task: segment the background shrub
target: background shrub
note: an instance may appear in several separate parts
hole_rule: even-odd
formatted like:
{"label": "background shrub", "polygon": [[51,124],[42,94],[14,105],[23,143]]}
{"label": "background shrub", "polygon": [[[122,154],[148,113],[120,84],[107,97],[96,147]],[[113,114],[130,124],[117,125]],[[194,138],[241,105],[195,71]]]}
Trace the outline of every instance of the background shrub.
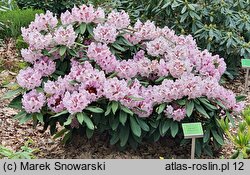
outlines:
{"label": "background shrub", "polygon": [[86,3],[91,3],[95,5],[98,5],[102,3],[109,2],[110,0],[103,1],[103,0],[65,0],[48,0],[44,1],[30,0],[17,0],[17,5],[18,3],[19,8],[24,9],[28,8],[39,9],[43,9],[44,11],[48,10],[54,13],[59,14],[66,11],[66,10],[70,9],[75,5],[80,5]]}
{"label": "background shrub", "polygon": [[203,49],[207,49],[213,53],[224,57],[230,71],[236,70],[242,57],[250,58],[250,11],[249,0],[212,0],[210,1],[204,0],[140,0],[136,1],[132,0],[114,0],[112,4],[115,8],[124,9],[130,13],[130,16],[134,17],[134,22],[137,18],[154,20],[158,25],[163,26],[167,25],[173,29],[179,34],[192,34],[197,40],[198,46]]}
{"label": "background shrub", "polygon": [[24,10],[16,9],[18,10],[11,10],[3,12],[0,12],[0,22],[4,24],[4,26],[2,26],[2,29],[0,34],[0,38],[4,39],[5,38],[16,38],[21,35],[21,27],[27,27],[30,23],[32,21],[35,19],[35,14],[39,14],[44,12],[41,10],[26,9]]}

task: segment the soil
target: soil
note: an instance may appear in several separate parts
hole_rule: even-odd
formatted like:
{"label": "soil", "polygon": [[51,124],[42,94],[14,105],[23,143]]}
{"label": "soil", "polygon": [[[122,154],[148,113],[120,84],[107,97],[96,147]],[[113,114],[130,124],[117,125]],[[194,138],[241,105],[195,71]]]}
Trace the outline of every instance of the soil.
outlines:
{"label": "soil", "polygon": [[[113,146],[109,145],[107,137],[100,135],[95,135],[92,139],[82,138],[77,138],[71,143],[67,145],[61,145],[61,139],[53,139],[50,135],[49,130],[42,132],[43,128],[41,125],[34,128],[32,122],[21,125],[17,121],[11,118],[18,112],[7,107],[8,100],[1,100],[1,97],[7,90],[1,86],[6,81],[6,77],[14,81],[15,72],[11,71],[11,68],[5,66],[6,70],[0,71],[0,140],[0,144],[14,150],[20,150],[21,146],[23,146],[26,141],[32,140],[30,147],[35,149],[37,148],[40,150],[35,154],[37,158],[56,159],[90,159],[95,158],[118,159],[122,158],[123,159],[158,159],[161,157],[170,159],[185,158],[189,158],[191,145],[188,145],[183,147],[176,144],[174,140],[169,138],[165,138],[156,143],[143,143],[137,150],[127,149],[122,151]],[[241,70],[239,75],[234,80],[228,81],[224,84],[225,87],[232,90],[237,94],[241,94],[244,89],[244,70]],[[8,47],[0,48],[0,61],[10,63],[14,60],[20,60],[16,51],[13,47],[8,45]],[[225,144],[221,150],[217,151],[213,157],[203,156],[200,158],[229,158],[234,150],[234,147],[230,141],[226,139]],[[250,102],[250,94],[247,92],[247,102]],[[242,117],[238,116],[235,121],[240,121]],[[230,132],[236,132],[233,127]]]}

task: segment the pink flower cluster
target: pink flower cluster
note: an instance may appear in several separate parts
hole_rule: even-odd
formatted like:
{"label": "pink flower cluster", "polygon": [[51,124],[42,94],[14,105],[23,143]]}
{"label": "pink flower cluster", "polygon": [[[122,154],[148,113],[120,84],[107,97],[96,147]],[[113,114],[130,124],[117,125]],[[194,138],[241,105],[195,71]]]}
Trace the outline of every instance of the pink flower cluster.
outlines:
{"label": "pink flower cluster", "polygon": [[40,112],[41,108],[42,108],[46,101],[45,95],[43,93],[39,93],[35,90],[33,90],[28,93],[24,94],[23,97],[22,101],[23,107],[27,113],[33,113]]}
{"label": "pink flower cluster", "polygon": [[184,108],[179,108],[175,110],[174,109],[173,107],[169,105],[170,106],[167,106],[165,111],[164,111],[166,116],[170,117],[168,118],[173,118],[173,120],[178,121],[180,121],[185,118],[186,114],[186,109]]}
{"label": "pink flower cluster", "polygon": [[55,31],[54,36],[54,40],[57,44],[58,45],[65,45],[69,47],[70,47],[74,44],[75,40],[77,37],[74,31],[74,29],[72,25],[68,25],[65,30],[63,27],[60,27]]}
{"label": "pink flower cluster", "polygon": [[78,8],[79,7],[74,7],[71,12],[67,11],[65,13],[61,14],[61,20],[63,25],[71,24],[72,23],[76,22],[83,23],[87,23],[87,24],[92,22],[97,23],[99,23],[103,21],[105,17],[105,15],[104,10],[100,8],[96,9],[91,5],[87,6],[88,5],[83,5]]}
{"label": "pink flower cluster", "polygon": [[[190,36],[178,36],[171,30],[167,27],[162,28],[156,27],[153,22],[147,21],[144,23],[138,20],[134,26],[131,26],[129,16],[123,11],[119,12],[113,11],[105,17],[104,11],[101,8],[95,9],[90,5],[81,5],[83,6],[73,8],[71,12],[67,11],[61,15],[61,21],[64,26],[58,26],[57,21],[53,15],[49,11],[44,15],[37,15],[36,20],[26,29],[22,29],[24,39],[29,44],[29,48],[20,51],[26,62],[33,63],[33,67],[21,70],[17,78],[19,85],[31,91],[23,96],[22,104],[25,110],[30,113],[34,112],[38,112],[45,103],[49,109],[56,113],[66,110],[72,114],[80,112],[93,102],[97,102],[101,98],[105,98],[111,101],[116,101],[127,107],[140,117],[150,117],[154,111],[154,107],[163,103],[168,104],[164,112],[166,116],[180,122],[186,115],[186,109],[180,106],[176,106],[173,102],[182,98],[195,99],[201,97],[205,97],[211,100],[218,100],[228,109],[238,112],[243,108],[243,103],[237,103],[233,92],[224,88],[218,83],[226,68],[224,60],[217,55],[214,56],[206,50],[202,51],[199,50],[194,39]],[[55,60],[59,61],[60,55],[56,54],[51,57],[42,56],[42,49],[50,50],[57,45],[64,45],[71,48],[77,48],[75,42],[77,35],[73,26],[81,24],[82,23],[89,25],[94,25],[93,38],[82,38],[83,43],[87,45],[87,49],[78,50],[80,57],[87,57],[89,60],[82,62],[77,58],[71,58],[71,67],[69,73],[60,77],[56,80],[52,79],[50,75],[57,70]],[[132,43],[135,47],[131,58],[119,60],[110,48],[116,40],[118,35]],[[141,78],[153,82],[161,77],[165,78],[160,85],[151,85],[145,86],[139,81]],[[48,77],[42,86],[47,99],[41,93],[37,93],[34,89],[41,86],[42,77]],[[108,78],[107,74],[116,73],[116,77]],[[123,56],[123,52],[118,52]]]}

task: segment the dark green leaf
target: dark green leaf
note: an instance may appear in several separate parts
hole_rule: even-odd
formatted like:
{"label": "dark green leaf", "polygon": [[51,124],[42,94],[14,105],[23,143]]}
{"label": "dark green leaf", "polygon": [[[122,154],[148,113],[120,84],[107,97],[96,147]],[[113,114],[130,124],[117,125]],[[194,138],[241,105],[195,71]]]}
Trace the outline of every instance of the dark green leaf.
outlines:
{"label": "dark green leaf", "polygon": [[130,117],[130,123],[131,129],[135,136],[140,137],[141,135],[141,128],[139,124],[137,122],[134,117]]}
{"label": "dark green leaf", "polygon": [[94,36],[93,30],[93,26],[91,24],[87,24],[87,29],[88,33],[92,36]]}
{"label": "dark green leaf", "polygon": [[246,98],[246,96],[242,95],[238,96],[236,96],[236,100],[237,102],[244,101]]}
{"label": "dark green leaf", "polygon": [[162,104],[156,108],[156,112],[159,114],[161,114],[164,110],[166,106],[166,104],[164,103]]}
{"label": "dark green leaf", "polygon": [[65,125],[63,126],[70,125],[72,121],[72,116],[69,116],[66,122],[65,121],[63,125]]}
{"label": "dark green leaf", "polygon": [[61,46],[59,50],[60,57],[61,56],[62,56],[66,53],[67,47],[65,46]]}
{"label": "dark green leaf", "polygon": [[70,140],[72,136],[72,132],[70,131],[68,131],[65,135],[62,141],[63,144],[65,144]]}
{"label": "dark green leaf", "polygon": [[104,110],[98,107],[94,106],[90,106],[84,109],[86,109],[86,110],[96,113],[103,113],[104,111]]}
{"label": "dark green leaf", "polygon": [[206,107],[207,108],[211,110],[217,110],[217,107],[211,104],[210,104],[208,100],[203,98],[199,98],[199,99]]}
{"label": "dark green leaf", "polygon": [[146,120],[144,120],[140,118],[136,117],[136,119],[142,130],[146,131],[147,133],[150,129],[148,125],[145,121]]}
{"label": "dark green leaf", "polygon": [[112,78],[116,76],[118,73],[119,72],[113,72],[112,74],[108,76],[108,78]]}
{"label": "dark green leaf", "polygon": [[128,140],[130,131],[128,127],[124,126],[122,126],[121,125],[119,134],[120,142],[120,146],[123,147],[126,145]]}
{"label": "dark green leaf", "polygon": [[224,143],[224,141],[222,137],[220,136],[219,135],[216,130],[212,129],[211,131],[214,138],[220,145],[223,145]]}
{"label": "dark green leaf", "polygon": [[78,55],[76,51],[71,49],[67,50],[69,51],[69,54],[75,57],[78,57]]}
{"label": "dark green leaf", "polygon": [[48,53],[50,54],[53,53],[59,49],[58,47],[56,47],[52,48]]}
{"label": "dark green leaf", "polygon": [[119,120],[122,125],[124,126],[127,120],[127,113],[123,112],[125,111],[120,110]]}
{"label": "dark green leaf", "polygon": [[202,146],[202,145],[199,139],[196,139],[195,144],[195,153],[199,158],[201,156]]}
{"label": "dark green leaf", "polygon": [[9,103],[8,107],[15,109],[17,109],[21,110],[22,108],[22,101],[21,103],[22,96],[20,95],[16,97]]}
{"label": "dark green leaf", "polygon": [[19,120],[21,119],[19,118],[22,118],[26,116],[28,114],[24,111],[21,111],[12,118]]}
{"label": "dark green leaf", "polygon": [[155,80],[155,83],[159,83],[163,81],[166,77],[164,76],[163,76],[159,77],[159,78]]}
{"label": "dark green leaf", "polygon": [[58,117],[62,115],[69,113],[67,112],[69,111],[65,110],[61,112],[56,114],[56,115],[50,117],[53,118]]}
{"label": "dark green leaf", "polygon": [[229,112],[227,111],[226,110],[226,115],[229,119],[233,126],[234,127],[235,127],[235,123],[233,118]]}
{"label": "dark green leaf", "polygon": [[171,121],[169,120],[165,120],[161,122],[160,125],[159,129],[161,136],[164,136],[169,129],[171,125]]}
{"label": "dark green leaf", "polygon": [[210,131],[211,130],[207,129],[204,134],[203,141],[205,143],[209,141],[210,139]]}
{"label": "dark green leaf", "polygon": [[131,115],[132,116],[133,116],[133,112],[129,109],[126,107],[122,105],[120,106],[121,108],[121,110]]}
{"label": "dark green leaf", "polygon": [[115,114],[119,106],[118,102],[114,101],[112,101],[111,106],[113,114]]}
{"label": "dark green leaf", "polygon": [[209,118],[209,116],[203,107],[200,105],[195,104],[195,107],[199,113],[200,113],[207,118]]}
{"label": "dark green leaf", "polygon": [[140,98],[132,96],[126,96],[129,98],[135,101],[140,101],[144,100],[144,98]]}
{"label": "dark green leaf", "polygon": [[27,121],[32,119],[33,118],[31,114],[28,114],[26,115],[21,118],[20,118],[19,122],[21,123],[19,124],[23,124],[27,122]]}
{"label": "dark green leaf", "polygon": [[116,43],[113,43],[112,46],[116,49],[123,52],[127,50],[123,48],[123,47]]}
{"label": "dark green leaf", "polygon": [[80,33],[83,34],[85,33],[87,27],[86,23],[82,23],[81,25],[80,23]]}
{"label": "dark green leaf", "polygon": [[65,128],[63,129],[54,135],[56,136],[52,137],[55,139],[61,137],[64,133],[68,131],[69,130]]}
{"label": "dark green leaf", "polygon": [[84,113],[82,113],[83,115],[83,120],[86,124],[89,129],[94,130],[94,125],[91,119]]}
{"label": "dark green leaf", "polygon": [[110,114],[111,110],[111,103],[109,103],[107,107],[107,109],[104,115],[106,116]]}
{"label": "dark green leaf", "polygon": [[77,119],[80,124],[82,124],[84,120],[84,118],[83,113],[77,113]]}
{"label": "dark green leaf", "polygon": [[134,45],[128,41],[128,40],[123,37],[120,38],[123,43],[128,46],[132,47]]}
{"label": "dark green leaf", "polygon": [[171,133],[172,137],[175,137],[178,132],[179,128],[179,126],[177,122],[172,121],[171,126]]}
{"label": "dark green leaf", "polygon": [[119,140],[119,136],[116,131],[115,133],[113,133],[111,138],[110,141],[111,146],[112,145],[116,144]]}
{"label": "dark green leaf", "polygon": [[207,145],[204,147],[204,150],[205,154],[206,154],[211,157],[213,157],[213,152],[211,148],[211,146]]}
{"label": "dark green leaf", "polygon": [[109,120],[110,125],[112,129],[112,130],[116,130],[119,125],[119,121],[118,117],[110,117]]}
{"label": "dark green leaf", "polygon": [[194,107],[194,102],[192,101],[188,101],[186,105],[186,112],[188,117],[190,117],[192,115]]}
{"label": "dark green leaf", "polygon": [[179,105],[184,106],[186,104],[186,100],[185,99],[181,99],[176,101]]}
{"label": "dark green leaf", "polygon": [[44,122],[43,117],[43,115],[41,113],[37,113],[36,116],[37,120],[41,122],[42,124]]}
{"label": "dark green leaf", "polygon": [[95,131],[88,128],[86,128],[86,135],[88,139],[89,139],[93,136],[94,132]]}
{"label": "dark green leaf", "polygon": [[2,99],[8,99],[18,95],[22,93],[23,92],[25,91],[21,88],[19,88],[15,90],[10,90],[6,93],[3,95]]}

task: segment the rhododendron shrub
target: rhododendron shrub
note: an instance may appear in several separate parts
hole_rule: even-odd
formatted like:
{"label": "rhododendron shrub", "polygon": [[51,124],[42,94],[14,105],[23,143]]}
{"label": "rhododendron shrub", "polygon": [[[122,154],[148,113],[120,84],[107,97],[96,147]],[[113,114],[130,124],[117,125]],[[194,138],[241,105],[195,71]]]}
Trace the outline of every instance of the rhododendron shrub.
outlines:
{"label": "rhododendron shrub", "polygon": [[[22,36],[29,45],[27,49],[21,50],[22,58],[29,63],[31,67],[21,70],[17,77],[18,88],[9,92],[6,96],[19,95],[10,103],[11,107],[22,110],[16,117],[23,123],[33,118],[35,125],[39,122],[43,123],[46,129],[49,125],[52,134],[56,133],[56,137],[64,135],[64,142],[77,132],[86,134],[90,138],[96,132],[109,133],[111,144],[117,144],[123,147],[128,145],[135,147],[144,140],[158,141],[160,137],[168,135],[175,137],[182,137],[181,123],[192,122],[202,122],[205,135],[203,139],[198,140],[198,151],[204,148],[208,153],[213,142],[216,146],[223,145],[223,131],[216,120],[222,118],[229,118],[233,122],[232,116],[241,111],[243,105],[232,91],[226,89],[218,83],[226,68],[224,60],[217,55],[213,55],[206,50],[200,52],[192,36],[178,36],[167,27],[159,28],[150,21],[142,22],[138,20],[133,26],[128,15],[125,11],[113,11],[107,15],[100,7],[96,9],[92,6],[82,5],[62,14],[60,20],[50,12],[38,15],[28,28],[22,28]],[[66,128],[58,132],[56,128],[57,122]]]}

